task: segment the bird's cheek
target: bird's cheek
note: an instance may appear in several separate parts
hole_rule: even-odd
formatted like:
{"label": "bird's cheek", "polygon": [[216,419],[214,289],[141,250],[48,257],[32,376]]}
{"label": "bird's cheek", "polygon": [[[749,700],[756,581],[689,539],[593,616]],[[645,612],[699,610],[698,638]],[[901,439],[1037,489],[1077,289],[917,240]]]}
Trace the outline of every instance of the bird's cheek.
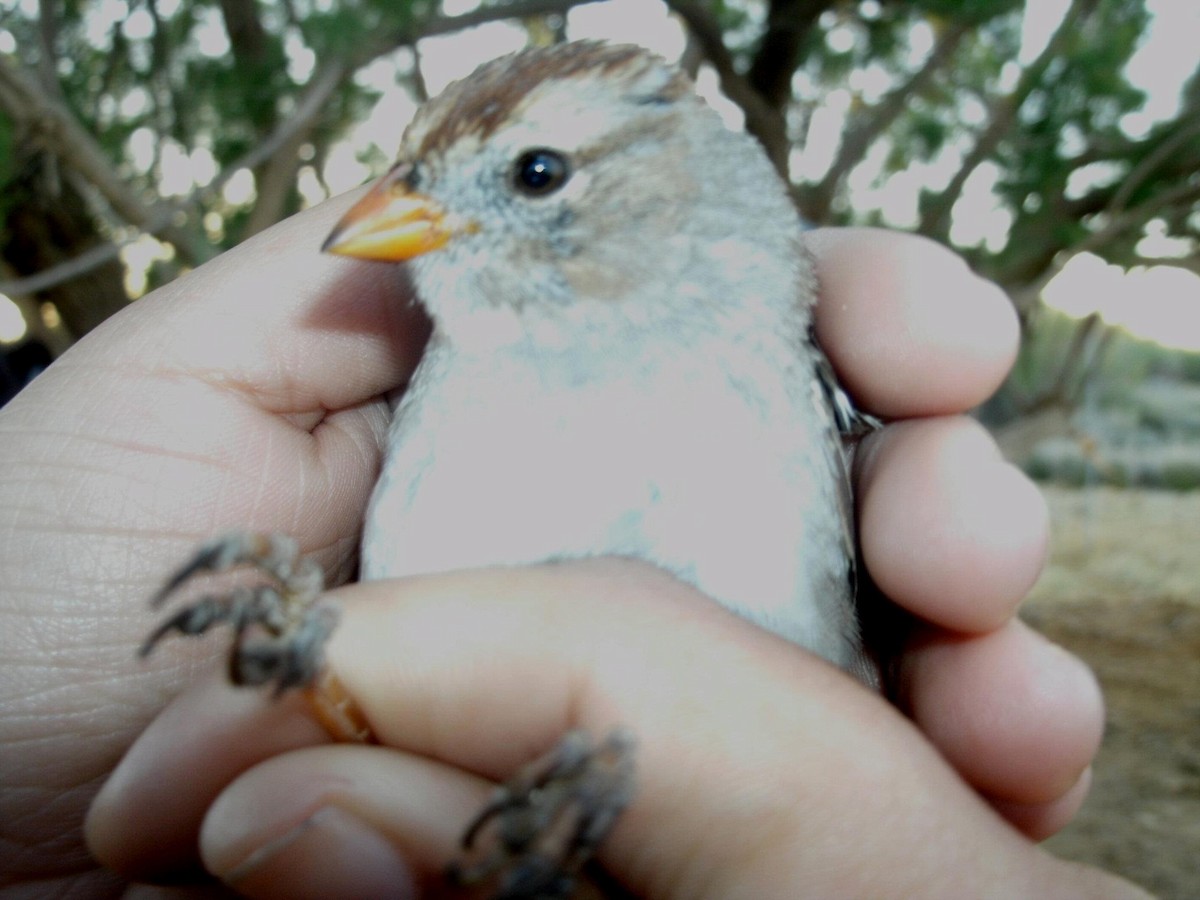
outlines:
{"label": "bird's cheek", "polygon": [[562,270],[568,286],[572,294],[601,300],[615,302],[629,295],[633,287],[627,269],[607,264],[605,260],[594,258],[588,255],[579,255],[565,261],[562,265]]}

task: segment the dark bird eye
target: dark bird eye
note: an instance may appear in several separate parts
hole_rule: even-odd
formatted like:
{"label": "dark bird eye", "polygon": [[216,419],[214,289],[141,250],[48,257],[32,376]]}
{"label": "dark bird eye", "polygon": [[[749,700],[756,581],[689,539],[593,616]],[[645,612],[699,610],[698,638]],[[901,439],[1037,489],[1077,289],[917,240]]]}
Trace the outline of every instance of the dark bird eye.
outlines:
{"label": "dark bird eye", "polygon": [[564,185],[569,177],[569,169],[565,158],[555,151],[544,149],[526,151],[517,160],[514,171],[514,183],[521,192],[531,196],[542,196],[552,193]]}

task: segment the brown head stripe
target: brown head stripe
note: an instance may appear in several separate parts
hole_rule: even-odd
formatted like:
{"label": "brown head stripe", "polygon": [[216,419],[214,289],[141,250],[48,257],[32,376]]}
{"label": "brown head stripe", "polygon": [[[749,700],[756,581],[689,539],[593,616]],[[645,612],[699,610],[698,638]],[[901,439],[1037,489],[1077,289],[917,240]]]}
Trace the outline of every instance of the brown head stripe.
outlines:
{"label": "brown head stripe", "polygon": [[537,85],[547,80],[567,78],[581,72],[595,70],[614,72],[628,66],[644,67],[649,64],[660,64],[658,59],[639,47],[590,41],[581,41],[519,52],[487,63],[470,76],[451,85],[430,104],[429,113],[437,117],[437,123],[422,139],[418,154],[443,151],[469,132],[483,139],[491,135]]}

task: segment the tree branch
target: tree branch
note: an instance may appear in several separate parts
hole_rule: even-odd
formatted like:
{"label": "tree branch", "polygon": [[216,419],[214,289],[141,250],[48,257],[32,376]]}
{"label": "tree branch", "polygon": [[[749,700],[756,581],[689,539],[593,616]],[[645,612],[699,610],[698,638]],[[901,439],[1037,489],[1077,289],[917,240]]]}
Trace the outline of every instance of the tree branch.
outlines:
{"label": "tree branch", "polygon": [[600,0],[514,0],[504,5],[483,6],[467,13],[451,16],[435,15],[396,29],[382,36],[376,41],[367,43],[348,61],[349,69],[356,69],[400,47],[413,43],[422,38],[455,32],[464,29],[500,20],[558,13],[564,14],[574,7],[593,3]]}
{"label": "tree branch", "polygon": [[10,297],[29,296],[51,288],[85,274],[103,265],[116,258],[124,244],[110,242],[95,246],[62,263],[55,265],[29,276],[15,278],[0,282],[0,293]]}
{"label": "tree branch", "polygon": [[815,222],[825,222],[838,187],[844,177],[864,159],[869,148],[896,120],[908,107],[913,97],[922,93],[936,74],[952,57],[965,36],[978,25],[963,18],[955,21],[944,31],[924,62],[908,80],[885,96],[868,114],[863,116],[846,130],[836,159],[820,183],[805,193],[806,201],[804,211],[808,219]]}
{"label": "tree branch", "polygon": [[[1083,253],[1100,251],[1105,245],[1132,229],[1142,225],[1150,219],[1165,212],[1177,210],[1188,211],[1200,198],[1200,184],[1184,183],[1156,195],[1142,204],[1108,217],[1106,222],[1079,241],[1065,248],[1050,251],[1049,264],[1044,267],[1037,276],[1022,286],[1019,293],[1022,302],[1029,303],[1036,299],[1049,281],[1073,258]],[[1191,266],[1181,264],[1185,269]]]}
{"label": "tree branch", "polygon": [[667,0],[668,7],[677,14],[687,27],[696,46],[717,73],[722,92],[741,109],[745,117],[745,129],[762,144],[775,167],[784,178],[788,179],[788,155],[790,148],[784,115],[780,110],[774,109],[754,89],[747,78],[737,71],[733,58],[725,44],[720,25],[708,9],[690,0]]}
{"label": "tree branch", "polygon": [[219,5],[226,31],[234,57],[238,64],[250,71],[263,63],[268,49],[268,37],[259,17],[256,3],[243,0],[219,0]]}
{"label": "tree branch", "polygon": [[62,91],[55,68],[56,53],[55,46],[57,42],[58,26],[56,11],[58,4],[50,0],[40,0],[38,7],[38,36],[39,42],[38,65],[39,80],[44,91],[58,102],[63,100]]}
{"label": "tree branch", "polygon": [[1117,213],[1125,209],[1133,195],[1144,183],[1157,168],[1194,136],[1200,134],[1200,120],[1189,115],[1185,111],[1181,116],[1182,127],[1168,137],[1138,162],[1122,182],[1107,205],[1106,212]]}
{"label": "tree branch", "polygon": [[1013,124],[1020,108],[1029,95],[1039,84],[1048,66],[1059,54],[1065,42],[1075,34],[1079,19],[1094,9],[1096,0],[1073,0],[1058,28],[1040,54],[1022,73],[1016,86],[1011,93],[996,98],[990,107],[987,124],[947,187],[922,212],[918,229],[920,233],[945,242],[949,229],[951,211],[969,177],[977,167],[993,153]]}
{"label": "tree branch", "polygon": [[173,244],[182,258],[194,266],[211,255],[211,248],[185,229],[173,223],[173,211],[161,201],[148,205],[122,180],[96,140],[64,106],[45,94],[31,78],[7,58],[0,58],[0,95],[13,119],[27,127],[30,135],[44,149],[82,175],[123,219],[142,229],[157,235]]}
{"label": "tree branch", "polygon": [[242,169],[253,169],[270,159],[285,145],[293,142],[297,134],[310,130],[327,101],[350,71],[343,61],[334,59],[322,66],[307,84],[293,113],[281,123],[260,143],[224,169],[216,178],[202,189],[208,197],[218,192],[235,173]]}
{"label": "tree branch", "polygon": [[423,61],[417,43],[413,42],[409,47],[412,57],[412,70],[410,76],[410,81],[415,100],[420,104],[424,104],[430,97],[423,70]]}
{"label": "tree branch", "polygon": [[258,199],[241,237],[248,237],[272,225],[282,217],[287,196],[292,187],[299,164],[298,150],[308,138],[329,98],[347,75],[347,69],[340,61],[334,60],[316,72],[304,90],[297,108],[258,145],[226,169],[198,196],[214,196],[235,173],[242,169],[250,169],[256,172]]}
{"label": "tree branch", "polygon": [[834,5],[830,0],[771,0],[767,15],[766,26],[747,76],[750,87],[771,108],[783,114],[792,98],[792,78],[800,61],[799,56],[804,39],[824,10]]}
{"label": "tree branch", "polygon": [[[127,186],[92,138],[61,105],[53,103],[10,61],[0,58],[0,106],[7,110],[15,121],[26,123],[46,150],[69,164],[100,192],[121,218],[143,231],[172,243],[183,260],[195,266],[211,255],[211,248],[174,223],[178,208],[160,201],[147,205]],[[238,170],[259,167],[313,126],[312,122],[330,96],[353,70],[398,47],[419,39],[511,17],[559,12],[596,0],[519,0],[502,7],[486,7],[459,16],[435,16],[365,48],[350,59],[330,61],[311,79],[294,114],[278,126],[260,144],[222,171],[212,182],[193,193],[187,202],[194,206],[207,197],[215,196]],[[92,249],[37,274],[0,283],[0,292],[19,296],[45,289],[80,276],[108,262],[119,254],[122,243]]]}
{"label": "tree branch", "polygon": [[1145,223],[1150,219],[1167,211],[1190,209],[1200,198],[1200,183],[1184,183],[1159,193],[1137,206],[1107,217],[1107,222],[1071,248],[1072,255],[1096,250],[1126,231]]}
{"label": "tree branch", "polygon": [[1130,257],[1129,262],[1134,265],[1149,267],[1156,267],[1161,266],[1179,268],[1200,276],[1200,253],[1195,253],[1188,256],[1180,257],[1153,257],[1137,254]]}
{"label": "tree branch", "polygon": [[[315,118],[346,73],[345,65],[335,60],[318,71],[305,90],[294,113],[258,145],[228,166],[209,183],[193,192],[183,204],[197,210],[207,199],[217,196],[232,176],[242,169],[253,169],[268,161],[284,147],[293,144],[298,136],[311,130]],[[0,292],[10,296],[30,294],[41,291],[85,274],[117,257],[124,246],[137,238],[92,248],[71,259],[30,276],[0,283]],[[161,206],[140,230],[153,235],[174,216],[177,208]],[[0,88],[5,83],[0,77]]]}

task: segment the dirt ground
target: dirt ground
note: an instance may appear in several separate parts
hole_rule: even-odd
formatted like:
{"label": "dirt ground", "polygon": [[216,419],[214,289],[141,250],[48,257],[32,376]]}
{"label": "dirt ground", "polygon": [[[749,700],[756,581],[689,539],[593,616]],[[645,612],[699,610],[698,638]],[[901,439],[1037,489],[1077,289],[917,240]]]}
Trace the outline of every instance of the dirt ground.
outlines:
{"label": "dirt ground", "polygon": [[1094,864],[1125,876],[1164,898],[1200,898],[1200,491],[1177,493],[1092,488],[1073,490],[1047,488],[1053,522],[1052,560],[1025,609],[1025,619],[1088,661],[1103,682],[1108,708],[1106,737],[1096,765],[1092,794],[1075,822],[1046,845],[1057,855]]}

